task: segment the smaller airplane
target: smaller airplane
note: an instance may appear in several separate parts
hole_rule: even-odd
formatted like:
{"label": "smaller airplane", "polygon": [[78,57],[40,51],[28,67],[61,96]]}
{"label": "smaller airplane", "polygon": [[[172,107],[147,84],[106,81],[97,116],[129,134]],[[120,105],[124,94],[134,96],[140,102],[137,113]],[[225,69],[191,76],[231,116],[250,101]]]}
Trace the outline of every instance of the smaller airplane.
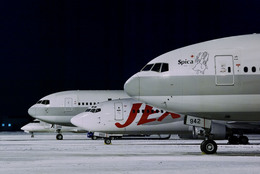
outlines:
{"label": "smaller airplane", "polygon": [[[85,111],[89,107],[95,105],[100,102],[112,100],[112,99],[129,98],[129,96],[122,90],[71,90],[69,91],[65,91],[53,93],[42,98],[35,104],[28,109],[29,115],[34,118],[53,125],[69,126],[73,126],[70,121],[72,117],[80,113]],[[56,129],[57,134],[56,139],[58,137],[62,139],[62,135],[60,130],[60,126],[57,126]]]}
{"label": "smaller airplane", "polygon": [[[85,133],[88,131],[79,128],[77,127],[63,126],[57,125],[53,125],[36,119],[34,121],[27,124],[20,129],[27,133],[30,133],[32,138],[34,137],[34,133],[37,132],[56,132],[56,129],[58,129],[62,132],[68,132],[81,133]],[[57,140],[61,140],[63,139],[63,135],[61,134],[57,134],[56,138]]]}

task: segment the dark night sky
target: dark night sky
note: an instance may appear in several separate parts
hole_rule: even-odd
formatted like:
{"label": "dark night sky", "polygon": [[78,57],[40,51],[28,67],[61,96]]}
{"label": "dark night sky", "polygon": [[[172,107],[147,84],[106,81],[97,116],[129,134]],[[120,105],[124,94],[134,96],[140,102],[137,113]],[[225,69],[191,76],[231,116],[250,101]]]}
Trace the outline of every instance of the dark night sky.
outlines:
{"label": "dark night sky", "polygon": [[123,89],[124,82],[132,75],[138,71],[149,61],[159,55],[177,48],[203,41],[224,37],[236,35],[256,33],[260,33],[260,0],[207,0],[203,1],[191,0],[101,0],[94,1],[90,0],[64,0],[60,1],[52,0],[12,0],[0,2],[0,50],[1,104],[0,115],[2,119],[11,118],[24,118],[27,122],[30,118],[27,113],[28,108],[43,96],[59,91],[77,89],[85,90],[96,89]]}

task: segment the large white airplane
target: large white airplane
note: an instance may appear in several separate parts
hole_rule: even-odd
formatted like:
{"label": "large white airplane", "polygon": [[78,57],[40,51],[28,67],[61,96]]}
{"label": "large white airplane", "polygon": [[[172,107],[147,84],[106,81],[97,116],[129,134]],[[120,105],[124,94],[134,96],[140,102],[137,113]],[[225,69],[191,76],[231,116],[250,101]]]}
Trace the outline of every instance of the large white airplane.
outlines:
{"label": "large white airplane", "polygon": [[[201,138],[205,137],[202,129],[194,126],[190,126],[183,124],[184,116],[185,115],[168,112],[145,104],[130,98],[128,99],[113,100],[111,101],[103,102],[86,110],[86,112],[81,113],[71,119],[71,122],[76,126],[104,137],[105,143],[110,145],[111,137],[115,134],[133,134],[137,135],[144,134],[177,134],[181,137],[192,139]],[[238,123],[236,122],[228,123],[224,121],[212,121],[212,130],[211,132],[215,139],[229,139],[229,143],[236,144],[248,144],[248,138],[242,134],[245,130],[249,134],[248,123]],[[259,124],[254,127],[259,133],[260,128]],[[233,135],[240,133],[238,137]]]}
{"label": "large white airplane", "polygon": [[[139,72],[134,75],[125,83],[124,88],[128,95],[136,99],[150,104],[163,109],[187,115],[191,115],[195,117],[185,117],[185,123],[187,124],[205,127],[210,136],[211,119],[221,120],[244,121],[260,121],[260,56],[260,34],[246,35],[224,38],[200,43],[174,50],[160,56],[151,61]],[[201,150],[206,153],[215,153],[217,148],[217,144],[209,138],[201,143]]]}
{"label": "large white airplane", "polygon": [[[57,128],[58,129],[59,129],[63,132],[83,133],[85,133],[88,131],[78,128],[79,127],[66,126],[62,126],[50,124],[36,119],[35,120],[27,124],[22,127],[21,126],[21,131],[22,130],[27,133],[30,133],[32,138],[34,137],[34,133],[37,132],[41,132],[39,133],[46,132],[55,132]],[[59,140],[62,137],[58,137]]]}
{"label": "large white airplane", "polygon": [[[97,104],[100,102],[107,101],[115,99],[130,98],[123,90],[73,90],[71,91],[67,91],[54,93],[49,95],[42,98],[35,104],[28,109],[29,115],[44,122],[64,126],[73,126],[70,121],[72,117],[80,113],[85,111],[87,108]],[[58,133],[56,137],[59,140],[63,139],[60,128],[55,129]]]}

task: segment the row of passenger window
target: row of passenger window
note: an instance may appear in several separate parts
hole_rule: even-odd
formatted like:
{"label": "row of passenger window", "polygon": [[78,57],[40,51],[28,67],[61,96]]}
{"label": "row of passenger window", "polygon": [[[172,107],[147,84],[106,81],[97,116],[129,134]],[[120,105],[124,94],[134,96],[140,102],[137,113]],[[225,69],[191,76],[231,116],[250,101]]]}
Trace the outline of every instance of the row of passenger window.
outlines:
{"label": "row of passenger window", "polygon": [[151,71],[160,72],[164,72],[169,71],[169,67],[168,63],[156,63],[154,64],[148,64],[140,71]]}
{"label": "row of passenger window", "polygon": [[82,106],[87,105],[85,106],[91,105],[89,106],[99,104],[99,102],[78,102],[79,107],[81,104]]}
{"label": "row of passenger window", "polygon": [[[144,112],[149,113],[159,113],[159,112],[163,113],[165,111],[161,110],[156,109],[158,110],[143,110],[145,109],[141,110],[142,113],[146,113]],[[134,110],[133,108],[132,112],[134,113],[138,112],[136,113],[140,113],[140,110]]]}
{"label": "row of passenger window", "polygon": [[[254,65],[252,68],[251,66],[251,70],[254,74],[256,71],[256,67]],[[249,69],[246,65],[244,68],[244,72],[246,73],[250,70]]]}
{"label": "row of passenger window", "polygon": [[40,100],[36,103],[38,104],[42,104],[46,105],[50,104],[50,100]]}

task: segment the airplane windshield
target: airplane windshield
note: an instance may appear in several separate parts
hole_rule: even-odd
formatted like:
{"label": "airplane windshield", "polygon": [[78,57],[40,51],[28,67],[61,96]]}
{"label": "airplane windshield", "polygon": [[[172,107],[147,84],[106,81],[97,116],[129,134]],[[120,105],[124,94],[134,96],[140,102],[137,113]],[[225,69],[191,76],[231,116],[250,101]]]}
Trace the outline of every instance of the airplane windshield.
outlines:
{"label": "airplane windshield", "polygon": [[160,72],[161,67],[161,63],[157,63],[153,66],[152,71],[159,72]]}
{"label": "airplane windshield", "polygon": [[161,72],[165,72],[169,70],[169,65],[167,63],[163,63],[162,65]]}
{"label": "airplane windshield", "polygon": [[96,113],[101,111],[101,108],[95,108],[93,109],[88,109],[84,112],[89,112]]}
{"label": "airplane windshield", "polygon": [[91,109],[88,109],[84,112],[90,112]]}
{"label": "airplane windshield", "polygon": [[36,103],[38,104],[42,104],[46,105],[50,104],[50,100],[41,100]]}
{"label": "airplane windshield", "polygon": [[152,67],[154,64],[148,64],[140,71],[150,71]]}
{"label": "airplane windshield", "polygon": [[169,67],[168,63],[157,63],[155,64],[148,64],[140,71],[150,71],[161,72],[165,72],[169,71]]}

